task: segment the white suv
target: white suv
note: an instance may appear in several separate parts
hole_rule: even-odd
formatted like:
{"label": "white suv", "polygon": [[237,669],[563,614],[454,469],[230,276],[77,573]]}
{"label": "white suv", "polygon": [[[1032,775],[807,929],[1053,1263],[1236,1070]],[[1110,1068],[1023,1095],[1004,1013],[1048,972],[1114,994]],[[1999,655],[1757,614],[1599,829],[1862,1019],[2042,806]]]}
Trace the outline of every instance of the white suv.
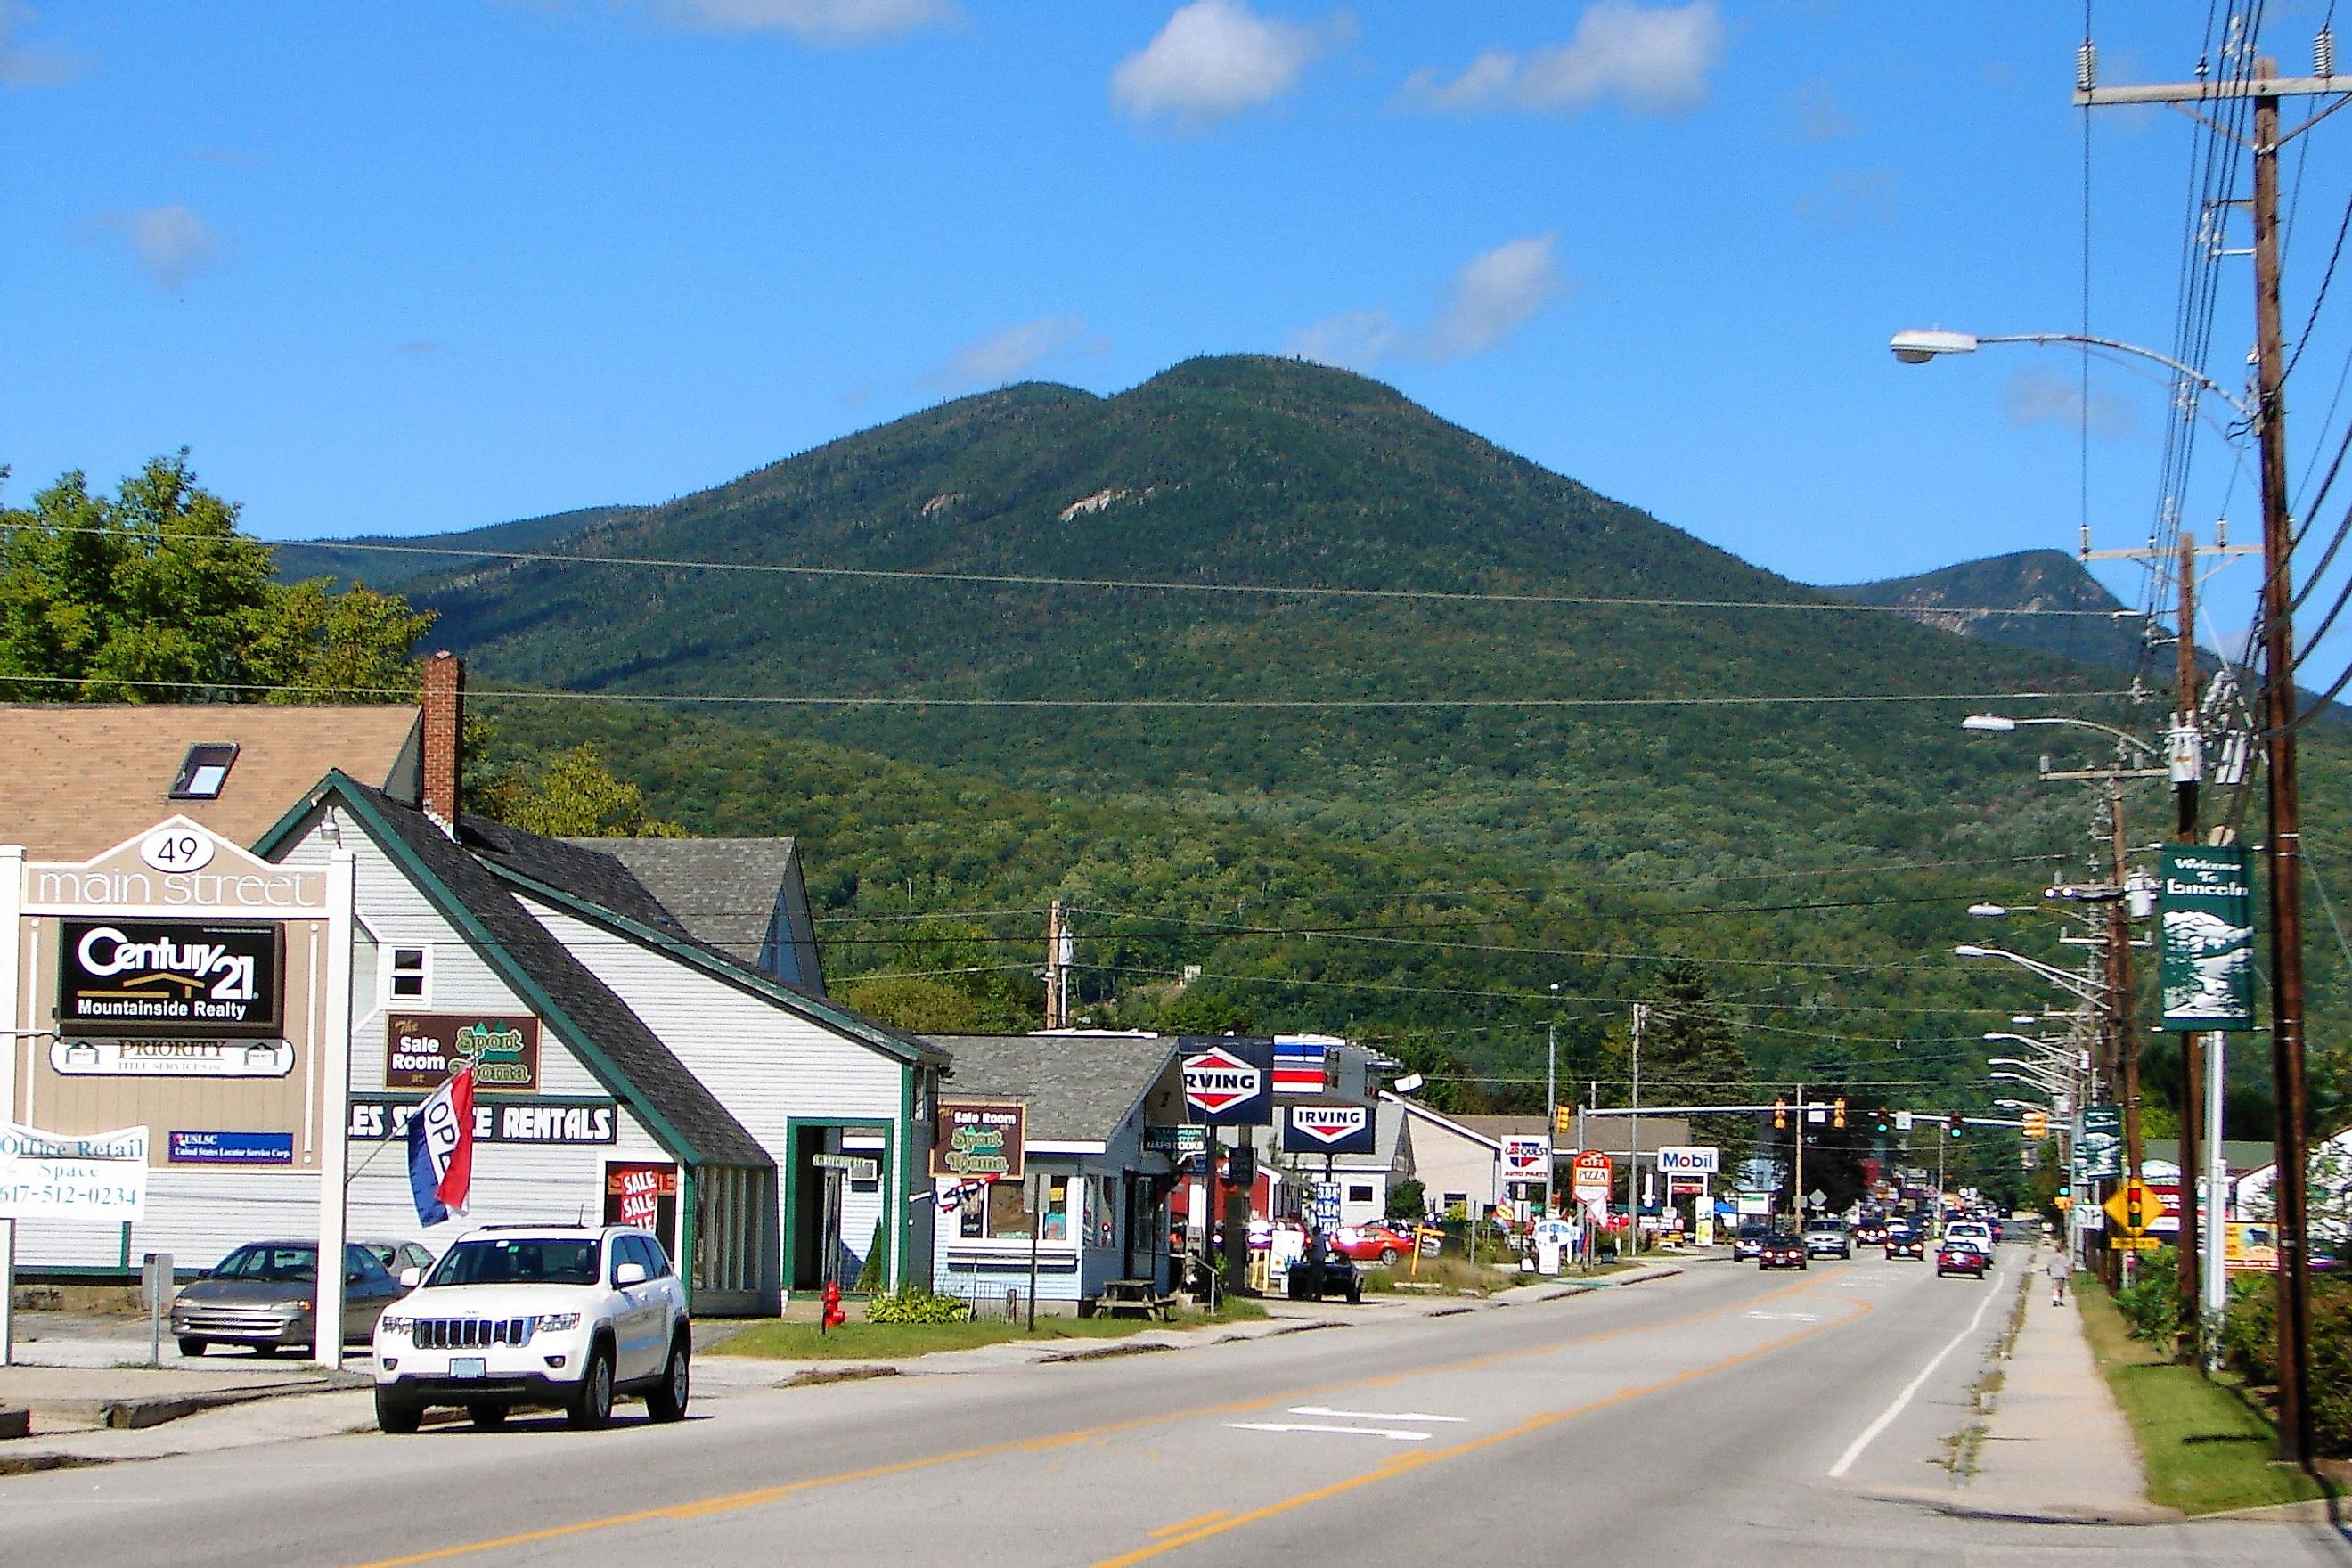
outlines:
{"label": "white suv", "polygon": [[496,1426],[517,1405],[559,1406],[575,1427],[601,1427],[608,1422],[616,1394],[644,1394],[653,1421],[681,1420],[689,1394],[690,1332],[685,1289],[657,1239],[645,1231],[623,1226],[484,1226],[459,1238],[429,1271],[409,1269],[401,1278],[411,1292],[383,1310],[374,1331],[376,1420],[385,1433],[414,1433],[427,1405],[461,1405],[478,1426]]}

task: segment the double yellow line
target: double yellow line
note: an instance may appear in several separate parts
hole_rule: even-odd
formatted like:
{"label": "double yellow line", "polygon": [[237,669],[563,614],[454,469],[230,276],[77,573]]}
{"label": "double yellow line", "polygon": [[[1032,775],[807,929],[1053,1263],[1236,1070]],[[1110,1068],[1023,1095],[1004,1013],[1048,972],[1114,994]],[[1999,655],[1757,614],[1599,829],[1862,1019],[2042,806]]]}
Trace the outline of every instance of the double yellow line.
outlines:
{"label": "double yellow line", "polygon": [[[874,1480],[1008,1454],[1059,1449],[1131,1431],[1204,1417],[1252,1412],[1349,1389],[1385,1386],[1413,1378],[1458,1372],[1642,1333],[1660,1331],[1746,1310],[1820,1282],[1801,1280],[1765,1294],[1683,1316],[1397,1373],[1129,1419],[1037,1437],[1010,1440],[731,1493],[426,1550],[358,1564],[354,1568],[406,1568],[650,1522],[691,1521],[761,1507],[830,1487]],[[1155,1530],[1156,1543],[1095,1566],[1119,1568],[1399,1474],[1482,1449],[1594,1412],[1741,1364],[1852,1318],[1813,1326],[1738,1355],[1565,1411],[1546,1413],[1502,1432],[1390,1462],[1360,1476],[1236,1515],[1211,1514]]]}

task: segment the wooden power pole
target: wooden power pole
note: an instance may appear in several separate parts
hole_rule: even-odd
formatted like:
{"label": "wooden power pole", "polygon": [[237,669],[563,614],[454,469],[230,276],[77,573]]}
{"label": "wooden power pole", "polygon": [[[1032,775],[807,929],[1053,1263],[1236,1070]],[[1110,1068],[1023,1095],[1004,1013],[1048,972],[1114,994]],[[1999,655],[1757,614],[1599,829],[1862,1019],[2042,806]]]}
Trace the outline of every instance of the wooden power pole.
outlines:
{"label": "wooden power pole", "polygon": [[[2261,631],[2263,675],[2261,701],[2269,819],[2264,851],[2272,943],[2273,1035],[2276,1117],[2278,1415],[2282,1457],[2302,1464],[2310,1460],[2308,1251],[2305,1167],[2308,1128],[2304,1032],[2305,994],[2293,636],[2293,535],[2284,432],[2278,155],[2283,144],[2352,100],[2352,79],[2333,74],[2333,37],[2323,31],[2315,52],[2317,75],[2281,79],[2273,58],[2254,58],[2250,73],[2225,69],[2211,80],[2102,88],[2096,82],[2087,44],[2074,100],[2080,108],[2158,103],[2179,107],[2218,134],[2241,142],[2252,156],[2256,342],[2256,405],[2264,556]],[[2280,100],[2315,95],[2337,99],[2283,138],[2280,128]],[[2253,102],[2251,137],[2232,130],[2206,111],[2242,99]]]}

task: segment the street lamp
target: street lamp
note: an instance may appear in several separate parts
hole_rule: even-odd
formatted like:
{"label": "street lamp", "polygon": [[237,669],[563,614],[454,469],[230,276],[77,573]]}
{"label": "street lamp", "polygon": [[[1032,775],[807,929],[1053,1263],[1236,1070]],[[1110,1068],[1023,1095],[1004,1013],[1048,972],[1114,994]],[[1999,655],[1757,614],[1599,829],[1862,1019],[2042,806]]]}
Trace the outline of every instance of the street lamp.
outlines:
{"label": "street lamp", "polygon": [[1895,333],[1888,346],[1898,361],[1907,364],[1921,364],[1945,355],[1973,353],[1980,344],[2026,343],[2039,345],[2072,343],[2134,356],[2160,364],[2202,390],[2217,395],[2251,426],[2256,419],[2252,405],[2195,367],[2150,349],[2116,340],[2081,334],[2051,333],[1981,335],[1935,330],[1912,330]]}
{"label": "street lamp", "polygon": [[1998,957],[2006,960],[2028,970],[2053,984],[2095,1005],[2103,1005],[2109,987],[2099,982],[2008,950],[1974,944],[1959,944],[1953,950],[1956,955],[1967,958]]}
{"label": "street lamp", "polygon": [[2158,748],[2140,738],[2115,726],[2068,716],[2016,717],[1986,712],[1966,716],[1961,721],[1963,731],[1979,733],[2007,733],[2024,726],[2060,725],[2087,729],[2105,734],[2131,748],[2142,758],[2154,758]]}

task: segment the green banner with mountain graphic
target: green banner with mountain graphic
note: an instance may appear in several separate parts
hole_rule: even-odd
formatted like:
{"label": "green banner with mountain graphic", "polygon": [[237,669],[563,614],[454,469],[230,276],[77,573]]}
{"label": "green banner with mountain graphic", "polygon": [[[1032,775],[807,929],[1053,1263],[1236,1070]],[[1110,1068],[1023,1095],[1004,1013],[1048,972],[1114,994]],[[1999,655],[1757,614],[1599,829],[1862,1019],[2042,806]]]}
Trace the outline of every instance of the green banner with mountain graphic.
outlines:
{"label": "green banner with mountain graphic", "polygon": [[2176,1031],[2245,1031],[2253,1028],[2253,929],[2250,855],[2243,846],[2190,847],[2168,847],[2164,853],[2160,915],[2161,1028]]}

